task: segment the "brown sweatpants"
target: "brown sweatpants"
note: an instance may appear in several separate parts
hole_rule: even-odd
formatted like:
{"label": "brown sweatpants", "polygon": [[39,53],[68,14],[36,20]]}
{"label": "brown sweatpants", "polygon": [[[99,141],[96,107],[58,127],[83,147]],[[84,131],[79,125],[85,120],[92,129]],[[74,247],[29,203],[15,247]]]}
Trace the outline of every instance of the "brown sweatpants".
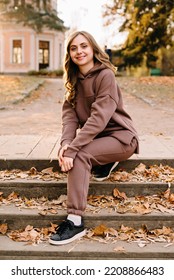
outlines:
{"label": "brown sweatpants", "polygon": [[134,137],[130,145],[126,145],[122,143],[115,138],[111,136],[104,137],[95,139],[87,145],[80,150],[75,157],[74,162],[73,168],[69,171],[68,175],[67,194],[67,212],[70,214],[82,215],[86,207],[87,203],[87,199],[89,184],[89,178],[90,180],[92,166],[97,165],[101,165],[106,164],[112,162],[118,162],[123,161],[129,158],[134,153],[137,146],[137,141]]}

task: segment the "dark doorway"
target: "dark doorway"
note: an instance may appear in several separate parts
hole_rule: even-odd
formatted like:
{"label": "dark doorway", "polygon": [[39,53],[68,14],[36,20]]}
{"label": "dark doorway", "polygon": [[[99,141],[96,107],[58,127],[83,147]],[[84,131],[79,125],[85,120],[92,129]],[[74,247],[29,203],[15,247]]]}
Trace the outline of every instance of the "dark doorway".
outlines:
{"label": "dark doorway", "polygon": [[39,41],[39,70],[44,69],[49,67],[49,52],[50,54],[49,47],[49,41]]}

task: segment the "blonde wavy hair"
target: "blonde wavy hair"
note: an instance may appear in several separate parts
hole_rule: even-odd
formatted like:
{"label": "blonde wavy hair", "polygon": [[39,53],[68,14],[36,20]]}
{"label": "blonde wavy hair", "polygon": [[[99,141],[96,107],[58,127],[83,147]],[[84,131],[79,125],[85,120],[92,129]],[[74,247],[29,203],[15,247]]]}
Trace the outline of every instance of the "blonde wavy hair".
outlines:
{"label": "blonde wavy hair", "polygon": [[78,67],[72,60],[70,56],[70,48],[71,44],[75,37],[79,35],[83,35],[88,41],[92,47],[93,48],[94,58],[94,62],[100,62],[110,69],[114,72],[115,75],[116,71],[116,67],[109,61],[109,57],[108,56],[100,47],[95,40],[93,36],[89,33],[85,31],[77,31],[72,34],[69,37],[67,41],[66,52],[64,62],[64,83],[66,90],[65,99],[74,106],[75,106],[74,102],[75,96],[75,89],[77,81],[78,71],[79,71]]}

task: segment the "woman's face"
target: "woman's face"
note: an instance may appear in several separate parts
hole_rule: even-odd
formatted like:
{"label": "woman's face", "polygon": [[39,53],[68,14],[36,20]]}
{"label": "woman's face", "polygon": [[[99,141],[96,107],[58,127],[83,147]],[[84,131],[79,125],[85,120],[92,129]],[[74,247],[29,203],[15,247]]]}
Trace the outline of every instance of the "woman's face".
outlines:
{"label": "woman's face", "polygon": [[93,55],[94,57],[93,49],[91,45],[87,39],[83,35],[79,34],[73,40],[70,45],[70,56],[72,60],[79,68],[82,73],[86,73],[94,66],[94,62]]}

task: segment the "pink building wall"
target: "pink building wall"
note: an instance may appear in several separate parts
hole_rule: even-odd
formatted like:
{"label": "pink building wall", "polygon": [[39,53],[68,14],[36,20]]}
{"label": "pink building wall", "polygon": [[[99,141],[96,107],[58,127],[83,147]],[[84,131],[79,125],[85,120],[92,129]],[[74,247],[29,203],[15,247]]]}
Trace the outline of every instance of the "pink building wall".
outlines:
{"label": "pink building wall", "polygon": [[[8,23],[3,21],[4,22],[0,22],[0,73],[26,73],[29,71],[34,70],[38,71],[40,66],[39,61],[39,42],[41,41],[49,43],[49,61],[48,70],[54,70],[61,69],[63,60],[64,52],[64,46],[65,36],[64,32],[46,29],[43,29],[42,33],[37,33],[32,29],[28,27],[25,27],[21,24],[17,24],[13,21]],[[13,54],[13,40],[20,40],[22,43],[22,59],[21,63],[14,63],[12,58]],[[56,1],[51,1],[55,5]]]}

